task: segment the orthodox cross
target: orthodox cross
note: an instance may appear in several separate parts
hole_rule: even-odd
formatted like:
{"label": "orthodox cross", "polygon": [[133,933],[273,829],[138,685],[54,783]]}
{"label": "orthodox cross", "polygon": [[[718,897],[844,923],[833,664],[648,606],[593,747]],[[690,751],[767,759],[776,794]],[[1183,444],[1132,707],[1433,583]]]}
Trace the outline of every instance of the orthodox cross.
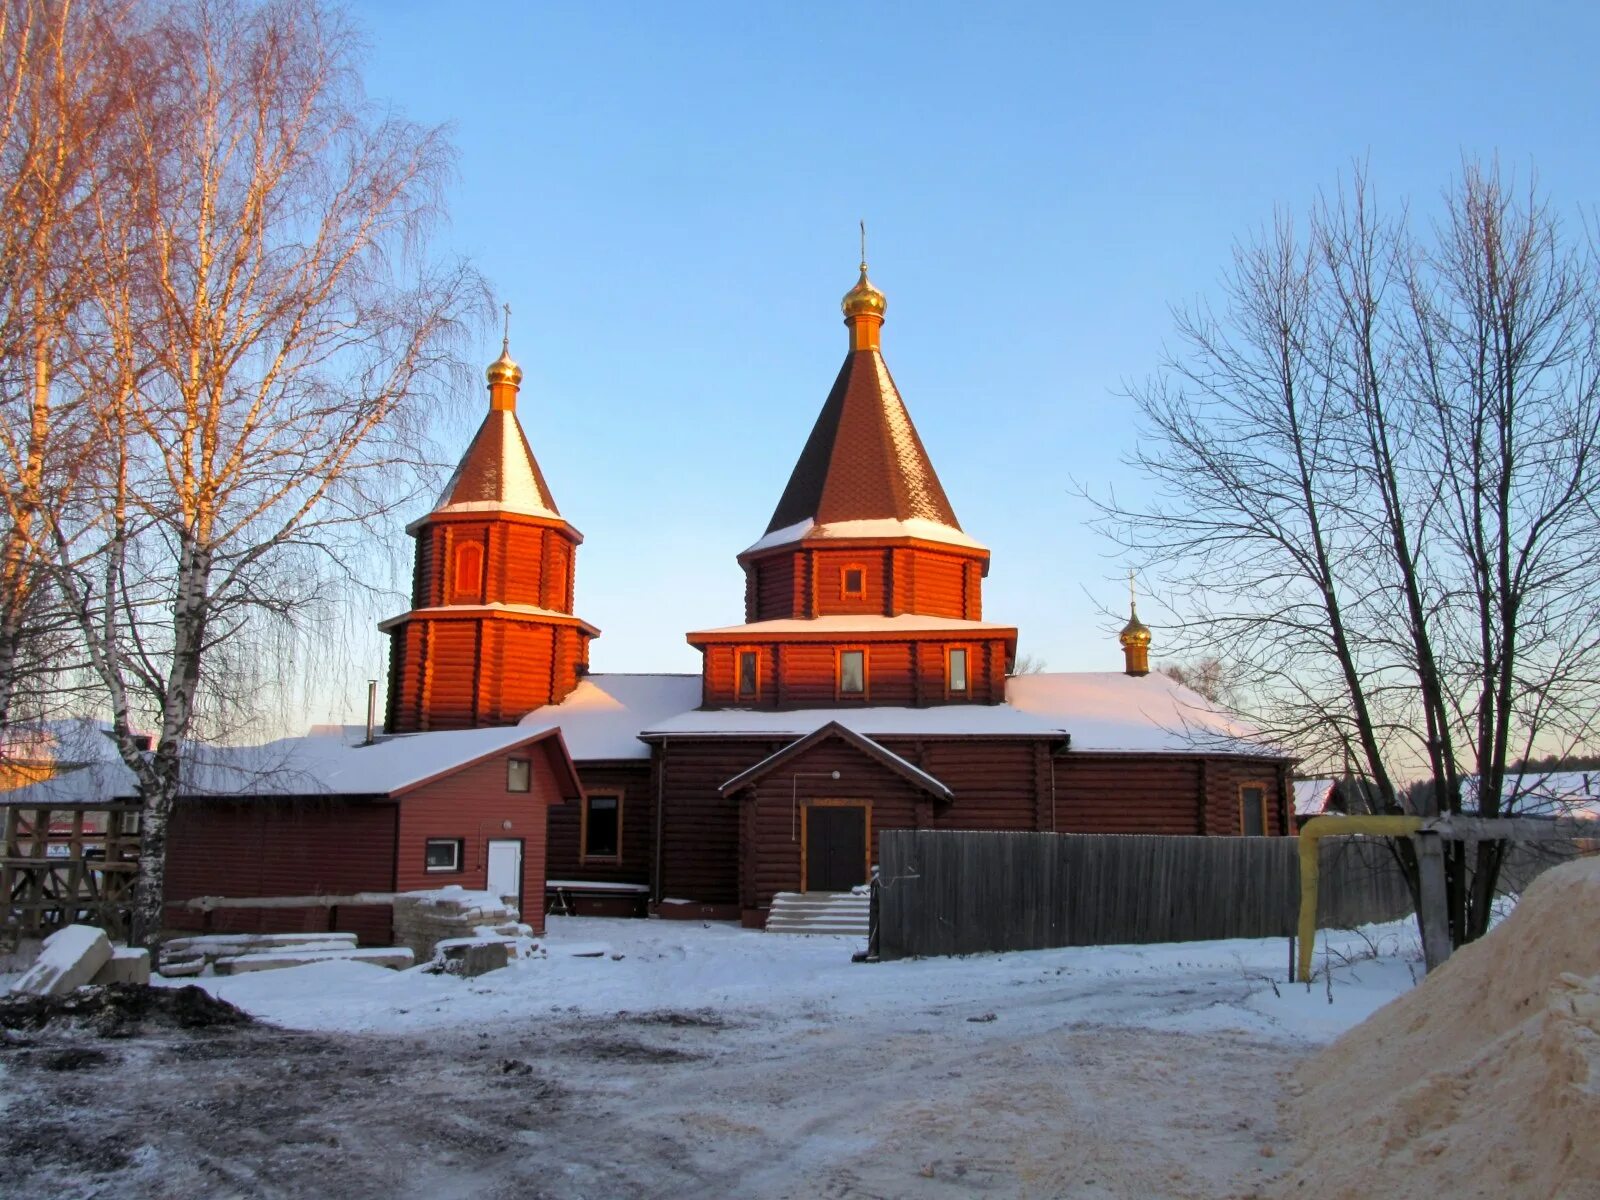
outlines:
{"label": "orthodox cross", "polygon": [[861,253],[861,269],[865,273],[867,266],[866,232],[864,218],[859,221],[860,227]]}
{"label": "orthodox cross", "polygon": [[511,315],[511,307],[508,301],[503,305],[504,317],[504,327],[503,352],[509,354],[509,327]]}

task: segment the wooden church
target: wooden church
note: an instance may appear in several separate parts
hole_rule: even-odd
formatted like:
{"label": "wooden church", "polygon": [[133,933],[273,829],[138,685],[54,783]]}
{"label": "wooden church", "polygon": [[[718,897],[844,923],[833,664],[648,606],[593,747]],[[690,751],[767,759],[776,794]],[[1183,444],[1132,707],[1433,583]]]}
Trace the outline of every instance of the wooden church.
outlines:
{"label": "wooden church", "polygon": [[507,351],[488,369],[489,411],[434,510],[408,528],[417,541],[412,610],[383,624],[391,639],[386,731],[395,734],[513,725],[559,727],[583,787],[579,800],[549,807],[547,886],[552,897],[579,910],[734,918],[759,926],[777,892],[847,890],[868,880],[883,829],[947,829],[1273,836],[1292,831],[1291,759],[1262,746],[1197,695],[1147,668],[1151,633],[1133,612],[1122,634],[1123,672],[1014,675],[1017,628],[984,618],[982,591],[990,552],[962,529],[880,351],[886,303],[863,264],[842,305],[850,342],[843,364],[762,536],[737,556],[745,574],[745,623],[686,634],[703,659],[700,675],[589,674],[588,646],[600,632],[573,613],[579,534],[559,511],[515,413],[522,373]]}

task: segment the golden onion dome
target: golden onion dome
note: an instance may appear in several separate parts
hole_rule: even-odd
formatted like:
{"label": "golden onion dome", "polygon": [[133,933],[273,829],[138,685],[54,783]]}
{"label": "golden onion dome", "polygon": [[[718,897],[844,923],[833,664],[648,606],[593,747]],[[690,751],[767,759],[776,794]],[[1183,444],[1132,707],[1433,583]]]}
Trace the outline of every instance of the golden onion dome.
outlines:
{"label": "golden onion dome", "polygon": [[882,319],[886,310],[886,297],[868,280],[866,263],[862,262],[859,280],[844,296],[841,305],[843,313],[847,318],[865,314],[875,315]]}
{"label": "golden onion dome", "polygon": [[487,380],[490,386],[505,383],[518,387],[523,377],[523,372],[517,363],[509,356],[508,342],[503,348],[502,355],[486,369]]}
{"label": "golden onion dome", "polygon": [[1131,613],[1129,622],[1124,626],[1119,635],[1119,640],[1124,647],[1141,646],[1148,647],[1151,643],[1151,630],[1138,619],[1136,606],[1131,606]]}

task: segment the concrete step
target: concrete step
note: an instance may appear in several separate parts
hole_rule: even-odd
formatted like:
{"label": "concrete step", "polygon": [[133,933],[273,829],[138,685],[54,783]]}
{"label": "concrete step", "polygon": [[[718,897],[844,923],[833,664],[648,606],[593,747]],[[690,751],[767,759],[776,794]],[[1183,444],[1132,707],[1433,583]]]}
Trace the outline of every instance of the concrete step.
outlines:
{"label": "concrete step", "polygon": [[768,932],[799,935],[815,934],[866,937],[869,931],[870,901],[868,897],[848,893],[807,892],[803,893],[780,893],[774,897],[765,927]]}
{"label": "concrete step", "polygon": [[771,933],[785,933],[797,936],[810,936],[810,934],[828,934],[837,938],[867,938],[867,925],[780,925],[773,925],[773,922],[766,922],[766,932]]}

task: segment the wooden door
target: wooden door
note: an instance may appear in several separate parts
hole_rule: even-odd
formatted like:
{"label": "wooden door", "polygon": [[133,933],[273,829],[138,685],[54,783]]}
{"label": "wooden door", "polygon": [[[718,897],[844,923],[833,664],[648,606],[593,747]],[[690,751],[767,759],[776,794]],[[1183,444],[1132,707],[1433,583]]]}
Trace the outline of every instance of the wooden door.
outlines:
{"label": "wooden door", "polygon": [[806,837],[806,870],[805,891],[846,891],[867,881],[867,809],[863,806],[812,805],[807,808]]}

